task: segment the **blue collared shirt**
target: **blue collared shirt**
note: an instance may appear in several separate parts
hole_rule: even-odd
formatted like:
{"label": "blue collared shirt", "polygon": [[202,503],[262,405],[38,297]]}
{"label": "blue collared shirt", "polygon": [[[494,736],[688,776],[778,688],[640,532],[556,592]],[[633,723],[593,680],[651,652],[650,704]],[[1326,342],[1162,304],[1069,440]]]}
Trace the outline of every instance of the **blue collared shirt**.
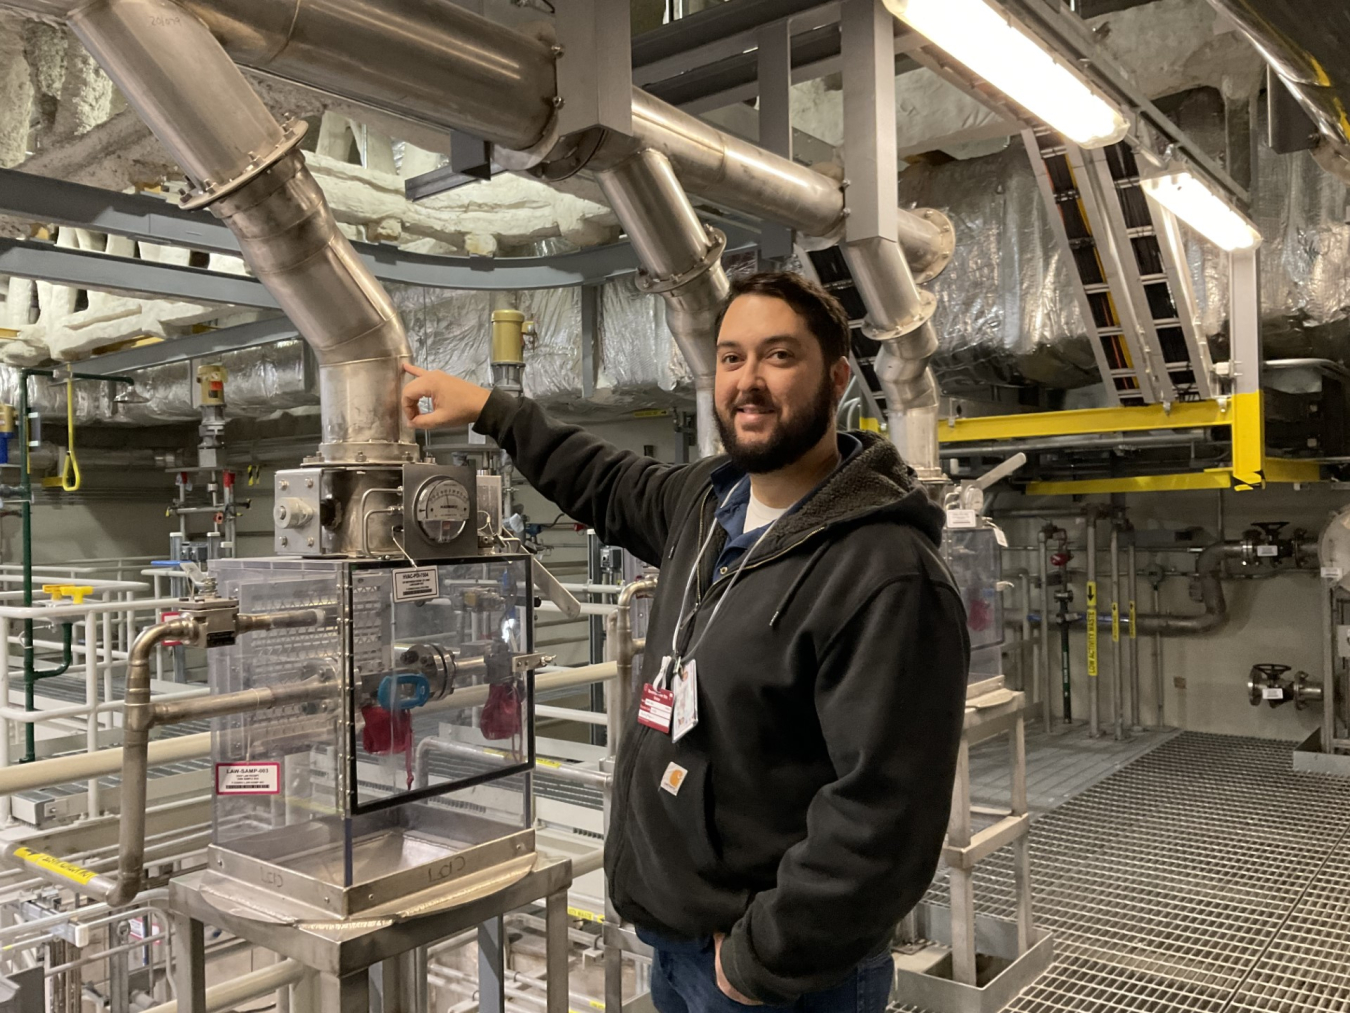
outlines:
{"label": "blue collared shirt", "polygon": [[[712,489],[719,505],[715,515],[717,520],[727,533],[727,541],[718,558],[714,580],[730,574],[735,564],[755,543],[764,532],[767,525],[748,531],[744,531],[750,496],[750,482],[743,481],[747,474],[728,461],[711,475]],[[842,432],[838,434],[839,466],[861,450],[862,444],[854,435]],[[784,516],[795,512],[816,490],[814,489],[790,508]],[[727,498],[734,488],[734,494]]]}

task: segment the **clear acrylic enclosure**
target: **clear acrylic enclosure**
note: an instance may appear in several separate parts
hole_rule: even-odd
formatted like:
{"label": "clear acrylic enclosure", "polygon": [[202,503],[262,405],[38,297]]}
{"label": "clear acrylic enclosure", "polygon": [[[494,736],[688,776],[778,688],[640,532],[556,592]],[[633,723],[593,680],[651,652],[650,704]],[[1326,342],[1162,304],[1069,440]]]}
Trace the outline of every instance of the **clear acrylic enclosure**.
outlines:
{"label": "clear acrylic enclosure", "polygon": [[322,627],[263,631],[241,635],[237,644],[208,652],[211,693],[314,680],[329,683],[333,689],[312,702],[216,720],[214,727],[215,794],[213,844],[295,875],[286,886],[302,895],[306,884],[344,887],[423,868],[430,862],[531,826],[527,772],[534,759],[533,680],[527,665],[533,605],[528,555],[500,555],[420,567],[368,561],[283,559],[219,560],[212,567],[221,594],[239,598],[241,614],[322,608],[326,619]]}
{"label": "clear acrylic enclosure", "polygon": [[972,529],[949,529],[944,533],[943,554],[954,576],[965,606],[971,647],[970,679],[971,683],[1002,674],[1001,652],[1004,639],[1002,598],[998,588],[1001,577],[1001,553],[996,531],[992,526]]}

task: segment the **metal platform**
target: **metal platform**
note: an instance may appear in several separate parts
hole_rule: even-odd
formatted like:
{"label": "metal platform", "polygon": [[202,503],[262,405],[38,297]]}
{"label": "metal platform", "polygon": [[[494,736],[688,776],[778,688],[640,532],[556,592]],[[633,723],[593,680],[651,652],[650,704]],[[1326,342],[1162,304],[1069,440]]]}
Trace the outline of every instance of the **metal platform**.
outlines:
{"label": "metal platform", "polygon": [[[1350,1010],[1350,779],[1290,772],[1292,744],[1185,732],[1180,734],[1034,821],[1031,837],[1035,918],[1056,936],[1056,964],[1006,1008],[1014,1013],[1042,1013],[1135,1010],[1223,1013]],[[1007,918],[1013,913],[1012,855],[1000,853],[981,866],[974,883],[979,910]],[[945,899],[945,875],[941,874],[929,899]]]}

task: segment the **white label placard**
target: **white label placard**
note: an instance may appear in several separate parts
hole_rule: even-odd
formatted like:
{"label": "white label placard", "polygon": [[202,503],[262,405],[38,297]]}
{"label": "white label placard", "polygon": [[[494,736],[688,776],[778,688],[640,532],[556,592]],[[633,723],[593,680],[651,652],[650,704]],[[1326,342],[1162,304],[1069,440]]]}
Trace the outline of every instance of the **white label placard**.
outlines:
{"label": "white label placard", "polygon": [[1344,573],[1341,567],[1321,567],[1321,577],[1328,580],[1339,581],[1343,578]]}
{"label": "white label placard", "polygon": [[994,524],[993,528],[997,544],[1001,547],[1006,549],[1008,546],[1007,536],[1001,528]]}
{"label": "white label placard", "polygon": [[1263,698],[1266,700],[1284,700],[1284,690],[1280,687],[1263,687]]}
{"label": "white label placard", "polygon": [[1257,545],[1257,557],[1277,557],[1279,553],[1278,546],[1272,545]]}
{"label": "white label placard", "polygon": [[947,526],[952,529],[974,529],[978,527],[979,515],[977,511],[968,509],[948,509],[947,514]]}
{"label": "white label placard", "polygon": [[280,762],[226,762],[215,764],[216,795],[274,795],[280,793]]}
{"label": "white label placard", "polygon": [[434,598],[439,596],[438,571],[434,566],[399,570],[394,572],[394,600],[399,602],[423,600]]}

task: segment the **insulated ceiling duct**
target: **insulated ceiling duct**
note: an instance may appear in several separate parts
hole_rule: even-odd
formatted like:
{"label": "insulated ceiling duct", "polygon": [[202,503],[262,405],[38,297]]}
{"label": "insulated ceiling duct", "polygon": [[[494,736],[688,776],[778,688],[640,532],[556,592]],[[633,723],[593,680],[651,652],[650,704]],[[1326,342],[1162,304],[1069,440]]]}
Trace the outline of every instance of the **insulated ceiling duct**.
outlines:
{"label": "insulated ceiling duct", "polygon": [[1336,0],[1208,0],[1214,8],[1232,19],[1280,76],[1320,129],[1323,141],[1316,154],[1323,167],[1350,181],[1350,65],[1346,55],[1350,50],[1350,5]]}

